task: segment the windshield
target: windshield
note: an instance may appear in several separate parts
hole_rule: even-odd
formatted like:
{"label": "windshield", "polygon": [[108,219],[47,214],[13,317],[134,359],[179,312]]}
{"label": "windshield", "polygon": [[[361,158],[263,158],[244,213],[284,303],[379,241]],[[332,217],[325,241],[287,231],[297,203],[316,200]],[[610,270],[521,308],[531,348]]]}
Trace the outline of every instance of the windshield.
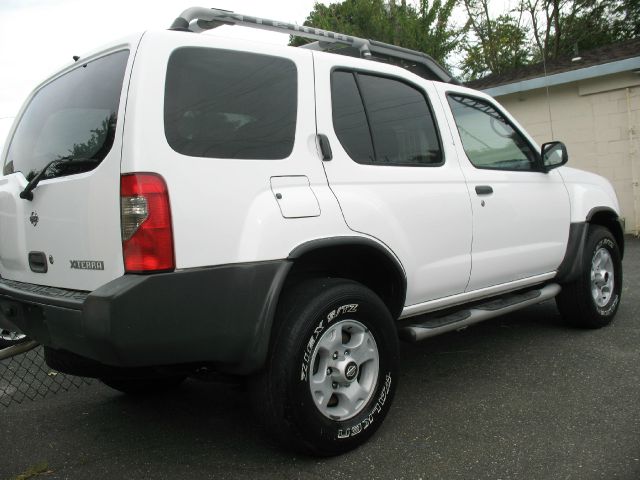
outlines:
{"label": "windshield", "polygon": [[113,143],[121,91],[129,52],[121,51],[97,59],[67,73],[42,88],[35,94],[22,116],[10,143],[3,171],[5,175],[20,171],[29,180],[36,176],[46,165],[55,160],[72,162],[78,160],[77,168],[49,168],[43,178],[49,178],[83,172],[95,168],[108,153]]}

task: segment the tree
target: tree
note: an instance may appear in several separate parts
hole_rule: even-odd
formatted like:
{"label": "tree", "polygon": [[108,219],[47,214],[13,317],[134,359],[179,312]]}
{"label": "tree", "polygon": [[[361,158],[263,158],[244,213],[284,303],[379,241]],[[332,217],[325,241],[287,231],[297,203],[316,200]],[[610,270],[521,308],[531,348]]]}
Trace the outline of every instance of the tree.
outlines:
{"label": "tree", "polygon": [[620,38],[628,39],[640,37],[640,0],[624,0],[618,2],[612,10],[612,13],[615,18],[614,28]]}
{"label": "tree", "polygon": [[446,66],[449,55],[458,48],[459,42],[464,32],[464,28],[459,28],[451,24],[451,16],[458,0],[447,0],[443,3],[439,0],[434,0],[431,6],[428,0],[421,0],[419,4],[418,17],[412,25],[411,39],[413,39],[413,47],[407,47],[427,53],[440,63]]}
{"label": "tree", "polygon": [[[576,55],[582,51],[640,36],[640,0],[520,0],[516,9],[491,17],[488,0],[379,0],[347,0],[330,5],[316,4],[304,23],[308,26],[374,39],[427,53],[443,65],[450,65],[452,54],[460,51],[463,59],[457,65],[466,81],[492,74],[501,74],[532,63]],[[455,26],[451,19],[454,7],[459,3],[464,5],[467,16],[464,26]],[[310,41],[299,37],[291,37],[290,45],[300,45]]]}
{"label": "tree", "polygon": [[492,20],[489,12],[489,0],[464,0],[464,4],[468,17],[467,25],[468,33],[460,47],[466,56],[460,64],[463,78],[471,80],[490,74],[501,74],[527,64],[531,57],[531,51],[527,37],[528,29],[523,23],[523,11],[519,10],[517,17],[512,15],[513,12],[503,14]]}
{"label": "tree", "polygon": [[566,56],[577,55],[582,51],[591,49],[636,37],[640,34],[640,0],[521,0],[520,8],[528,13],[531,23],[531,29],[536,47],[535,60],[554,59]]}
{"label": "tree", "polygon": [[[457,0],[420,0],[416,6],[404,0],[346,0],[341,3],[335,3],[328,6],[317,2],[303,25],[381,41],[427,53],[440,63],[445,64],[449,54],[456,49],[462,31],[451,24],[450,19]],[[291,37],[289,45],[299,46],[310,41],[300,37]]]}
{"label": "tree", "polygon": [[461,46],[464,57],[460,65],[464,79],[471,80],[490,74],[501,74],[528,64],[577,55],[583,51],[637,37],[640,33],[640,0],[520,0],[517,8],[494,19],[489,15],[489,0],[463,0],[468,17],[467,23],[468,33]]}
{"label": "tree", "polygon": [[581,37],[594,33],[588,29],[581,33],[581,28],[587,28],[598,21],[598,17],[603,15],[604,3],[597,0],[522,0],[519,7],[529,14],[532,28],[532,32],[537,48],[535,59],[539,61],[543,59],[556,59],[562,56],[574,53],[575,45],[569,46],[573,43],[579,42]]}

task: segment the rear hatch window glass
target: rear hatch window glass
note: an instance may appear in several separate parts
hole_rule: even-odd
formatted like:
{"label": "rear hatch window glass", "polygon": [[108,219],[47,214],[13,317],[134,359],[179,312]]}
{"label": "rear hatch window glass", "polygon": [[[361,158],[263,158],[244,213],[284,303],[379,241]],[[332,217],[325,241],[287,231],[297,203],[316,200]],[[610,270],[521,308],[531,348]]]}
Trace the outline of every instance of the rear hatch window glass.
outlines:
{"label": "rear hatch window glass", "polygon": [[92,170],[106,157],[113,144],[118,113],[118,109],[129,51],[120,51],[87,63],[65,74],[46,85],[35,94],[21,118],[9,147],[3,171],[4,175],[20,171],[29,180],[50,163],[54,162],[47,170],[45,179]]}
{"label": "rear hatch window glass", "polygon": [[173,52],[168,62],[165,93],[164,116],[166,138],[170,146],[177,152],[188,156],[236,159],[284,159],[292,152],[295,137],[297,106],[297,71],[294,62],[284,58],[236,51],[195,47],[185,47]]}

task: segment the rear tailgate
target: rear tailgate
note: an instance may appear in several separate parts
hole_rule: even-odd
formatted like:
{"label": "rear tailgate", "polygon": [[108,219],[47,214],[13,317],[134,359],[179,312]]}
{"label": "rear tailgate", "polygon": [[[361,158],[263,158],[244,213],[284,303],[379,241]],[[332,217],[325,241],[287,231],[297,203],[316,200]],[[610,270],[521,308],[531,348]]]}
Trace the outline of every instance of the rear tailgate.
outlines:
{"label": "rear tailgate", "polygon": [[[91,291],[123,274],[119,195],[121,148],[128,81],[132,64],[135,41],[119,44],[99,54],[83,59],[45,83],[32,94],[19,116],[7,142],[2,159],[3,171],[0,177],[0,276],[4,279],[69,289]],[[48,169],[32,192],[33,199],[19,197],[29,182],[48,165]]]}

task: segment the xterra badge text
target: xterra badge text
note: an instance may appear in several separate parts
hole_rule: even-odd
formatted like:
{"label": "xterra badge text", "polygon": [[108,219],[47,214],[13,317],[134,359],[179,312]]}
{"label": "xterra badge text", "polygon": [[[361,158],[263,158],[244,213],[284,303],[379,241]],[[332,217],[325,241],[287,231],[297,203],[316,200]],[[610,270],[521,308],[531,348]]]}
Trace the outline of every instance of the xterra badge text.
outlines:
{"label": "xterra badge text", "polygon": [[75,260],[70,260],[70,268],[73,269],[96,270],[104,270],[104,261]]}

